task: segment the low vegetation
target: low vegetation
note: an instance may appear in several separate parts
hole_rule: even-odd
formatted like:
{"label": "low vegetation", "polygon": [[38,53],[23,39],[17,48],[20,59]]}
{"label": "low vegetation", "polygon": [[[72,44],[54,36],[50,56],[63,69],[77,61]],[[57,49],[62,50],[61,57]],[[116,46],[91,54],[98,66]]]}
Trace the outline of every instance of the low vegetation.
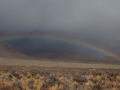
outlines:
{"label": "low vegetation", "polygon": [[89,69],[71,68],[61,68],[51,67],[47,68],[43,67],[36,67],[30,66],[32,67],[26,66],[1,66],[0,69],[0,90],[120,90],[120,69]]}

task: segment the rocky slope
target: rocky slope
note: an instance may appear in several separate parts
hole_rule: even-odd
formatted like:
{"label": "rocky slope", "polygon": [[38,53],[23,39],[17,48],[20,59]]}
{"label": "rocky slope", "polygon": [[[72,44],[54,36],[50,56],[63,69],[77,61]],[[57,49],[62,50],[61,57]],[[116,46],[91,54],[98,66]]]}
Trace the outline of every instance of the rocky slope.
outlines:
{"label": "rocky slope", "polygon": [[0,57],[4,57],[13,58],[31,58],[28,56],[23,54],[18,50],[11,45],[7,43],[3,42],[0,42]]}

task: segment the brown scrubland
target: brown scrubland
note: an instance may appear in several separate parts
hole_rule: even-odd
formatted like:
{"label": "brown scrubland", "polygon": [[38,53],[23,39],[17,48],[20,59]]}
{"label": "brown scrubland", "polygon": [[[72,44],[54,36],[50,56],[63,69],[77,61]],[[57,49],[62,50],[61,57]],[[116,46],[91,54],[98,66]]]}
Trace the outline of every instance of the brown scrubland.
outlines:
{"label": "brown scrubland", "polygon": [[120,69],[108,69],[90,68],[76,68],[50,67],[29,66],[28,66],[0,66],[0,90],[120,90]]}

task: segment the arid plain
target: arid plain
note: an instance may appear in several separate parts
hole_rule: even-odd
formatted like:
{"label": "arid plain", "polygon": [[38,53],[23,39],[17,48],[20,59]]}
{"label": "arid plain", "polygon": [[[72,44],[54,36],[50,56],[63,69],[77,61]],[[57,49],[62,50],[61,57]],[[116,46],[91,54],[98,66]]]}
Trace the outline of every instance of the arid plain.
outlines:
{"label": "arid plain", "polygon": [[[112,58],[103,58],[99,59],[99,57],[95,60],[94,60],[96,57],[77,55],[76,59],[74,59],[75,54],[73,56],[69,54],[63,54],[61,57],[61,54],[49,54],[53,56],[45,55],[46,58],[43,57],[39,59],[25,55],[20,52],[17,50],[12,46],[6,43],[1,43],[0,46],[0,90],[120,90],[120,68],[119,61],[117,61]],[[79,61],[76,60],[79,59]]]}
{"label": "arid plain", "polygon": [[120,90],[120,65],[102,64],[96,63],[98,64],[86,63],[82,63],[68,62],[64,62],[43,60],[39,60],[21,59],[17,59],[1,57],[0,60],[0,90]]}
{"label": "arid plain", "polygon": [[22,66],[35,66],[50,67],[66,67],[70,68],[68,67],[73,68],[103,68],[116,69],[120,69],[120,65],[105,64],[99,63],[92,63],[94,64],[90,63],[82,63],[72,62],[68,61],[70,62],[60,61],[52,61],[45,59],[47,60],[42,59],[44,60],[38,60],[32,59],[34,60],[30,59],[19,59],[9,58],[1,57],[0,60],[0,65],[13,65],[17,66],[15,65]]}

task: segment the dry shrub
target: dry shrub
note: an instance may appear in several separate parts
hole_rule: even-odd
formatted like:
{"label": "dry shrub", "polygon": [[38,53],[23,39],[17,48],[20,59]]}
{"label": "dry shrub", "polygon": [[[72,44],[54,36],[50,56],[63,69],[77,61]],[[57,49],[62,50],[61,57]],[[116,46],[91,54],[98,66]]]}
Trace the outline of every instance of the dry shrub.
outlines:
{"label": "dry shrub", "polygon": [[34,67],[19,67],[18,70],[13,70],[12,72],[12,66],[9,71],[9,67],[8,70],[6,70],[0,71],[0,90],[120,90],[120,74],[119,76],[120,70],[113,70],[113,71],[109,69],[98,69],[100,70],[94,69],[81,69],[73,68],[75,69],[65,68],[53,68],[55,67],[50,68],[38,67],[40,68]]}

